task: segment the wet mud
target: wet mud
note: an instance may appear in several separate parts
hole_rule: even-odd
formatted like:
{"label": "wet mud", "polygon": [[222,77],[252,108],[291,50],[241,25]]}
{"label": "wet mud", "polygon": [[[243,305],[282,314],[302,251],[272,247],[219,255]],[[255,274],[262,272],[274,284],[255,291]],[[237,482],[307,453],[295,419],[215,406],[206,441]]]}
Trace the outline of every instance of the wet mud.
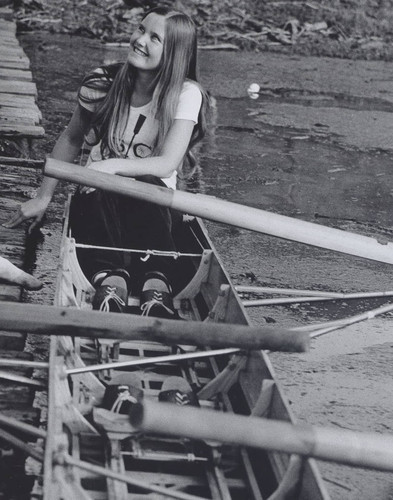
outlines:
{"label": "wet mud", "polygon": [[[200,166],[194,177],[188,181],[188,188],[266,210],[325,225],[380,238],[392,239],[391,210],[393,183],[391,173],[393,154],[393,65],[381,62],[292,57],[274,54],[245,54],[201,51],[201,80],[214,98],[215,105],[208,136],[199,150]],[[392,432],[393,397],[390,369],[393,352],[392,316],[388,314],[314,339],[308,354],[272,354],[271,359],[296,419],[316,425],[364,431]],[[208,229],[235,283],[277,287],[343,292],[385,291],[393,289],[391,266],[286,241],[215,223],[208,223]],[[35,149],[36,158],[41,158],[51,150],[55,139],[71,115],[78,85],[86,71],[105,61],[123,59],[126,52],[122,49],[108,51],[97,42],[74,37],[33,34],[23,36],[21,40],[31,60],[47,137]],[[333,500],[393,499],[393,479],[390,474],[319,462],[321,471]],[[374,308],[389,301],[380,299],[252,308],[247,309],[254,322],[268,321],[290,326],[344,317]],[[27,294],[26,300],[47,303],[52,302],[60,238],[62,207],[70,187],[62,185],[51,208],[37,244],[34,274],[46,284],[42,291]],[[262,87],[258,99],[250,99],[246,89],[254,81]]]}

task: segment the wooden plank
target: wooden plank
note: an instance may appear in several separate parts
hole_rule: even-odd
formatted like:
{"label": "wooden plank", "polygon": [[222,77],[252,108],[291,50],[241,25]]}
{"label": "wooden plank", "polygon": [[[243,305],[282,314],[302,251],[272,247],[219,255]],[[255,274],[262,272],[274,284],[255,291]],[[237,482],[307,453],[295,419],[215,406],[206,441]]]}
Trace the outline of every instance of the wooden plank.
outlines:
{"label": "wooden plank", "polygon": [[19,55],[8,53],[3,53],[0,58],[2,61],[15,62],[23,61],[28,64],[30,65],[30,63],[28,59],[25,55]]}
{"label": "wooden plank", "polygon": [[21,56],[25,56],[26,58],[26,55],[24,51],[20,45],[11,46],[7,46],[3,45],[0,48],[0,57],[1,59],[3,55],[14,55],[18,57]]}
{"label": "wooden plank", "polygon": [[18,69],[12,69],[0,68],[0,79],[10,80],[27,81],[32,81],[32,75],[31,71],[26,71]]}
{"label": "wooden plank", "polygon": [[0,44],[1,42],[2,46],[11,47],[20,47],[20,45],[17,39],[11,35],[11,36],[1,33],[0,34]]}
{"label": "wooden plank", "polygon": [[19,115],[15,114],[16,115],[11,116],[1,113],[0,116],[0,131],[4,125],[8,128],[11,127],[19,128],[19,126],[33,126],[37,124],[37,120],[27,115],[23,116],[21,109]]}
{"label": "wooden plank", "polygon": [[32,108],[16,108],[5,106],[0,105],[0,117],[4,119],[14,118],[21,119],[26,118],[34,124],[39,124],[42,117],[38,111],[38,107],[36,110]]}
{"label": "wooden plank", "polygon": [[[10,166],[8,165],[14,166],[30,168],[36,169],[38,168],[42,168],[44,164],[44,160],[36,160],[28,158],[17,158],[0,156],[0,168],[6,166]],[[30,185],[30,181],[26,182]]]}
{"label": "wooden plank", "polygon": [[33,96],[21,95],[17,95],[10,93],[4,92],[6,93],[0,93],[0,105],[13,107],[30,108],[37,109],[35,98]]}
{"label": "wooden plank", "polygon": [[0,80],[0,93],[8,93],[22,95],[28,95],[36,97],[37,95],[37,91],[36,84],[32,82],[23,82],[8,80],[6,81]]}
{"label": "wooden plank", "polygon": [[30,67],[30,61],[25,58],[21,58],[23,59],[11,60],[4,61],[6,60],[0,60],[0,67],[4,68],[25,69],[29,69]]}
{"label": "wooden plank", "polygon": [[18,137],[22,137],[39,138],[45,136],[45,131],[43,127],[35,126],[10,126],[0,124],[0,135],[5,136]]}

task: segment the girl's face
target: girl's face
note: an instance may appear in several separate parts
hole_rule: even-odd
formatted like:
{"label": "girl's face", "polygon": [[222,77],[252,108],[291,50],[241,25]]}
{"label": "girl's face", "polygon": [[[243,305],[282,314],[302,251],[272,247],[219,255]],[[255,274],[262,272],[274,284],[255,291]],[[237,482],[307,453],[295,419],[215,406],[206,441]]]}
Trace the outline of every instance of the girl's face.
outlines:
{"label": "girl's face", "polygon": [[128,55],[128,62],[138,69],[148,71],[155,71],[159,68],[162,56],[163,50],[165,30],[165,17],[154,13],[152,13],[145,17],[136,31],[132,35],[130,41],[130,51]]}

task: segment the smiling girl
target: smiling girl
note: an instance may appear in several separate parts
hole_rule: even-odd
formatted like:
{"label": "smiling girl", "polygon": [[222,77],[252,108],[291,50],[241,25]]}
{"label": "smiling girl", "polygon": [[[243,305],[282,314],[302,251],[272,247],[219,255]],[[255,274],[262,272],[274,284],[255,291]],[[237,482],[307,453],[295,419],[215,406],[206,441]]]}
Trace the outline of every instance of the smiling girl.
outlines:
{"label": "smiling girl", "polygon": [[[56,159],[71,162],[75,160],[85,140],[92,146],[87,165],[90,169],[141,180],[176,189],[176,176],[192,146],[202,138],[206,129],[205,118],[209,99],[197,81],[197,38],[195,25],[186,14],[165,8],[157,8],[147,13],[131,37],[129,53],[125,63],[99,67],[86,76],[79,91],[78,104],[68,126],[58,139],[51,156]],[[83,188],[73,197],[70,218],[73,237],[79,242],[94,245],[175,251],[171,230],[180,216],[166,208],[102,191]],[[143,264],[138,257],[127,262],[123,253],[95,251],[93,260],[90,253],[87,259],[81,249],[78,254],[83,270],[96,288],[93,308],[114,311],[123,311],[131,288],[141,293],[142,313],[171,318],[174,314],[171,299],[171,277],[174,271],[172,259],[164,257],[151,257]],[[6,226],[15,227],[25,220],[33,219],[29,232],[41,221],[57,184],[56,180],[45,177],[35,197],[22,205]]]}

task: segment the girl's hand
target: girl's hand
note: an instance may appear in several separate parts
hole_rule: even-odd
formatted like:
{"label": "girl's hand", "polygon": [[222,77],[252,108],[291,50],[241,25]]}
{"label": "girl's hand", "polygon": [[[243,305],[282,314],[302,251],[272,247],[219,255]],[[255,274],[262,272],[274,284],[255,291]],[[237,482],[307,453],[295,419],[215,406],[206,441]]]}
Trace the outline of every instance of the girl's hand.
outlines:
{"label": "girl's hand", "polygon": [[39,198],[34,198],[20,205],[18,209],[14,214],[9,221],[2,224],[5,228],[14,228],[18,226],[26,220],[34,219],[28,229],[29,235],[32,231],[42,220],[50,200],[46,200]]}

